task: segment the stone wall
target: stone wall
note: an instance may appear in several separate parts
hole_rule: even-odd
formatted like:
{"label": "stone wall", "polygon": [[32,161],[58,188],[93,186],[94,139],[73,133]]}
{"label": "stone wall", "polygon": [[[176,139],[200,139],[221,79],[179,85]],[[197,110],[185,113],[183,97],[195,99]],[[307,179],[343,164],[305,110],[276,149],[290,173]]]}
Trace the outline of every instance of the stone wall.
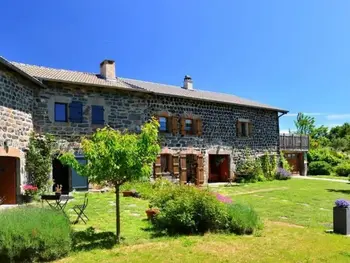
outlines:
{"label": "stone wall", "polygon": [[[267,151],[277,153],[279,139],[278,116],[277,112],[267,110],[193,100],[181,98],[141,94],[110,89],[90,88],[76,85],[47,82],[48,89],[41,89],[35,104],[35,126],[38,131],[44,133],[50,133],[68,144],[68,147],[79,151],[80,136],[91,134],[98,126],[91,124],[91,105],[100,105],[105,107],[105,123],[114,128],[124,130],[139,131],[142,124],[153,116],[165,112],[171,116],[175,116],[179,118],[183,116],[198,118],[202,119],[203,125],[203,136],[188,135],[184,136],[179,133],[175,135],[169,133],[161,134],[162,148],[169,153],[177,153],[191,152],[204,154],[205,175],[208,175],[208,154],[229,154],[231,158],[230,170],[234,172],[236,163],[243,158],[247,148],[251,149],[252,154],[259,155]],[[54,102],[60,102],[69,103],[76,100],[83,104],[83,123],[60,123],[54,121]],[[238,137],[236,133],[236,121],[241,118],[247,119],[252,123],[253,129],[252,136],[248,138]],[[180,122],[178,122],[178,130],[180,130]]]}
{"label": "stone wall", "polygon": [[[33,130],[33,120],[32,115],[33,109],[34,93],[36,89],[29,81],[23,78],[17,73],[8,70],[4,67],[0,65],[0,148],[5,154],[9,151],[3,148],[7,148],[19,150],[20,164],[21,185],[25,182],[25,150],[28,144],[30,134]],[[6,141],[7,147],[4,147]]]}

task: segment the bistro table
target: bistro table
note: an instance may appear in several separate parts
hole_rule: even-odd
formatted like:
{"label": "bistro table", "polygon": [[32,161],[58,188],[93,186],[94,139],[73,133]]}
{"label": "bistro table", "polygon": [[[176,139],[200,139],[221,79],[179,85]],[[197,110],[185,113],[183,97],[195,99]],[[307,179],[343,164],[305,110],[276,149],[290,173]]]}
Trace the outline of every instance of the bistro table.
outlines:
{"label": "bistro table", "polygon": [[64,209],[67,204],[69,200],[74,199],[74,197],[73,196],[65,195],[61,195],[56,194],[52,195],[42,195],[41,197],[42,203],[42,207],[45,200],[47,204],[53,209],[55,209],[60,210],[64,212]]}

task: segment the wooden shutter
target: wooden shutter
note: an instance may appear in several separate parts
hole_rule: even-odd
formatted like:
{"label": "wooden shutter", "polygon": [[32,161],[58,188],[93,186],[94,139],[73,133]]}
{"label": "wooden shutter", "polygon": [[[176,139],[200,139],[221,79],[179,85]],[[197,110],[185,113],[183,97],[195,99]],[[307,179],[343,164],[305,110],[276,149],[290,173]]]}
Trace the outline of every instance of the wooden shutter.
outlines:
{"label": "wooden shutter", "polygon": [[184,155],[180,155],[180,182],[181,184],[185,184],[187,181],[187,174],[186,159],[186,155],[182,154]]}
{"label": "wooden shutter", "polygon": [[180,122],[181,126],[180,124],[181,135],[185,135],[186,134],[185,127],[185,119],[183,116],[181,119],[181,124]]}
{"label": "wooden shutter", "polygon": [[166,119],[167,130],[166,131],[170,133],[171,131],[172,133],[172,118],[170,117],[165,117]]}
{"label": "wooden shutter", "polygon": [[236,127],[236,133],[237,137],[241,137],[242,133],[241,127],[240,123],[241,125],[240,121],[237,120]]}
{"label": "wooden shutter", "polygon": [[172,133],[174,135],[176,135],[178,131],[178,118],[176,116],[172,116],[171,119],[171,121],[172,125],[171,123]]}
{"label": "wooden shutter", "polygon": [[161,157],[162,156],[158,155],[156,160],[154,164],[154,177],[157,178],[161,176],[162,175],[161,168]]}
{"label": "wooden shutter", "polygon": [[178,178],[179,176],[179,156],[175,155],[172,156],[173,172],[175,177]]}
{"label": "wooden shutter", "polygon": [[196,184],[199,185],[204,183],[204,170],[203,155],[201,154],[200,153],[197,157],[197,173]]}
{"label": "wooden shutter", "polygon": [[69,104],[69,118],[70,122],[79,123],[81,123],[83,121],[83,117],[82,104],[81,102],[73,102]]}
{"label": "wooden shutter", "polygon": [[104,107],[102,106],[96,105],[92,105],[92,124],[104,124]]}
{"label": "wooden shutter", "polygon": [[252,124],[250,121],[248,124],[248,136],[251,137],[252,137]]}
{"label": "wooden shutter", "polygon": [[196,119],[195,122],[195,127],[194,125],[195,129],[195,133],[197,136],[201,136],[202,134],[202,120],[200,119]]}

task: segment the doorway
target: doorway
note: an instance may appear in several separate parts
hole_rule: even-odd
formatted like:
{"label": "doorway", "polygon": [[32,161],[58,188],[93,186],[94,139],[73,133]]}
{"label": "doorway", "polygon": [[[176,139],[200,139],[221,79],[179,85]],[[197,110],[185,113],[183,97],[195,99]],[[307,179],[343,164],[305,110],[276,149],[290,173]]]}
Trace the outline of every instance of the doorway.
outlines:
{"label": "doorway", "polygon": [[209,178],[208,182],[227,182],[229,177],[229,155],[219,155],[215,154],[213,155],[209,155]]}
{"label": "doorway", "polygon": [[290,165],[292,174],[295,174],[300,175],[301,173],[301,159],[302,155],[299,153],[284,153],[285,157],[289,164]]}
{"label": "doorway", "polygon": [[0,157],[0,197],[5,199],[4,200],[4,204],[15,204],[17,203],[16,196],[16,165],[17,161],[16,158],[12,157]]}
{"label": "doorway", "polygon": [[53,187],[53,191],[55,191],[57,185],[62,185],[62,193],[69,193],[69,192],[71,189],[71,182],[69,174],[69,168],[68,166],[64,166],[58,159],[54,159],[53,162],[53,178],[54,182]]}
{"label": "doorway", "polygon": [[186,167],[187,183],[196,183],[197,171],[197,165],[198,167],[197,160],[197,155],[192,154],[188,154],[187,156],[186,154]]}

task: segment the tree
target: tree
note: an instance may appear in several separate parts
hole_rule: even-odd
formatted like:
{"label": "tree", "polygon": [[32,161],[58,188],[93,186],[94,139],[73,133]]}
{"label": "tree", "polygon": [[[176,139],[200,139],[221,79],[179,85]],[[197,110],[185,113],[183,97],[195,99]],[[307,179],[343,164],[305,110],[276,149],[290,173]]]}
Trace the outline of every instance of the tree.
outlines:
{"label": "tree", "polygon": [[26,154],[26,163],[25,168],[28,173],[28,182],[36,186],[41,190],[47,186],[52,167],[52,160],[55,149],[55,141],[53,136],[48,134],[44,135],[40,135],[33,132],[30,137],[29,142],[28,150]]}
{"label": "tree", "polygon": [[294,123],[296,127],[298,135],[299,134],[310,134],[313,130],[315,127],[315,118],[310,116],[308,116],[302,113],[298,113],[297,118],[294,122]]}
{"label": "tree", "polygon": [[152,169],[152,165],[160,151],[160,147],[158,143],[158,132],[159,122],[154,118],[143,126],[140,134],[135,134],[117,131],[109,127],[99,129],[89,138],[82,138],[82,148],[87,164],[82,164],[78,163],[73,154],[69,152],[62,154],[59,159],[65,164],[70,166],[77,171],[78,174],[89,177],[90,181],[98,183],[107,182],[113,185],[115,189],[116,201],[116,242],[119,243],[120,239],[120,214],[119,191],[121,185],[128,181],[137,180],[151,175]]}

